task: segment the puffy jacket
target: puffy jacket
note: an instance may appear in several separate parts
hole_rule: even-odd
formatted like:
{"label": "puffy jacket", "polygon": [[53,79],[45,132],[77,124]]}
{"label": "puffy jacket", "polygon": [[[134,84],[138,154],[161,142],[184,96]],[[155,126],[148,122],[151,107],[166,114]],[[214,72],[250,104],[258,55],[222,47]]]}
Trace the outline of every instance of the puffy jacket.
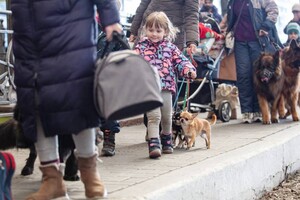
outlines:
{"label": "puffy jacket", "polygon": [[176,40],[175,40],[174,44],[178,46],[181,51],[185,45],[185,44],[189,45],[190,43],[194,43],[198,46],[199,37],[198,26],[197,22],[199,18],[199,12],[198,14],[199,6],[198,0],[142,0],[138,8],[137,8],[135,16],[132,23],[131,29],[131,33],[136,36],[140,36],[141,31],[144,24],[147,16],[151,13],[157,11],[161,11],[165,12],[168,17],[175,27],[179,28],[180,32],[177,36]]}
{"label": "puffy jacket", "polygon": [[[277,22],[278,14],[278,9],[277,5],[274,0],[250,0],[249,3],[253,5],[248,6],[256,35],[263,49],[267,51],[271,51],[272,47],[271,47],[269,39],[280,46],[281,47],[283,47],[279,39],[277,31],[275,24]],[[228,25],[227,32],[231,31],[233,27],[235,22],[237,19],[234,18],[233,11],[233,6],[234,0],[230,0],[228,4],[227,11],[227,20]],[[260,29],[268,32],[269,34],[268,33],[269,38],[265,37],[260,37],[258,34]]]}
{"label": "puffy jacket", "polygon": [[95,109],[93,99],[93,87],[96,53],[96,38],[97,36],[96,25],[94,18],[94,6],[96,3],[103,26],[119,22],[119,15],[115,4],[115,0],[49,0],[45,1],[39,0],[12,0],[11,5],[13,21],[13,48],[15,59],[15,83],[17,87],[17,94],[18,104],[20,111],[20,120],[25,136],[33,141],[36,141],[36,123],[37,115],[39,116],[46,136],[52,136],[58,134],[68,134],[77,133],[84,129],[99,126],[99,117]]}
{"label": "puffy jacket", "polygon": [[160,77],[162,90],[166,90],[175,93],[176,91],[176,78],[178,74],[178,76],[188,78],[188,71],[192,71],[196,72],[196,69],[177,47],[166,39],[156,43],[151,42],[148,38],[144,38],[143,40],[139,42],[135,49],[140,55],[154,67],[157,69]]}

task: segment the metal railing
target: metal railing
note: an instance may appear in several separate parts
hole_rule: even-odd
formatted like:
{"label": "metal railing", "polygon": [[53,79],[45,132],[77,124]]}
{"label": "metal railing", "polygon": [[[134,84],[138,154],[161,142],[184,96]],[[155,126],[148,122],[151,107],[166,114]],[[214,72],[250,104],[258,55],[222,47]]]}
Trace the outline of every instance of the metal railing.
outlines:
{"label": "metal railing", "polygon": [[[14,64],[14,59],[12,51],[12,40],[10,40],[9,42],[8,40],[8,45],[6,49],[4,46],[4,56],[1,56],[0,61],[1,72],[0,75],[0,105],[7,104],[15,103],[16,101],[16,97],[15,90],[16,88],[14,82],[14,69],[13,62]],[[0,34],[5,34],[8,36],[9,34],[13,34],[13,30],[5,29],[0,29]],[[0,14],[4,14],[8,16],[9,16],[13,13],[9,10],[0,10]],[[5,37],[8,38],[12,38],[10,37]]]}

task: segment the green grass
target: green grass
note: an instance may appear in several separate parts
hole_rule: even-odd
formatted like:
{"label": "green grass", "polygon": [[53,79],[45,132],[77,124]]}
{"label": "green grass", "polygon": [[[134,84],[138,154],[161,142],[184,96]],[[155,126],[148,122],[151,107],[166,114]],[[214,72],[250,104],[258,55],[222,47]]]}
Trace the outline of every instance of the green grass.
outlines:
{"label": "green grass", "polygon": [[0,123],[3,123],[7,121],[13,117],[13,114],[11,113],[0,113]]}

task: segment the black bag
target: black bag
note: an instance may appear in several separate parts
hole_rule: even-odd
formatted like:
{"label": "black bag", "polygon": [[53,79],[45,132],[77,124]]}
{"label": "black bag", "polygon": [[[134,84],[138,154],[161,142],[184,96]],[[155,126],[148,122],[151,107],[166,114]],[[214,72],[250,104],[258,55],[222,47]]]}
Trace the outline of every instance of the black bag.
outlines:
{"label": "black bag", "polygon": [[96,64],[96,69],[94,83],[94,95],[96,108],[100,116],[108,120],[116,120],[134,116],[147,112],[161,106],[163,102],[159,85],[158,75],[154,68],[140,56],[131,50],[124,50],[113,52],[106,51],[109,49],[109,45],[113,45],[113,42],[119,42],[126,46],[126,43],[122,43],[122,37],[118,34],[114,33],[113,41],[107,44],[103,53],[98,60]]}
{"label": "black bag", "polygon": [[[99,35],[98,34],[97,43],[97,56],[98,58],[102,56],[103,56],[105,48],[110,48],[105,51],[111,52],[128,49],[129,43],[128,45],[128,41],[125,35],[120,36],[122,40],[122,42],[116,41],[112,42],[114,43],[108,46],[107,45],[106,33],[102,31],[101,31]],[[124,42],[127,45],[125,46],[124,47]]]}

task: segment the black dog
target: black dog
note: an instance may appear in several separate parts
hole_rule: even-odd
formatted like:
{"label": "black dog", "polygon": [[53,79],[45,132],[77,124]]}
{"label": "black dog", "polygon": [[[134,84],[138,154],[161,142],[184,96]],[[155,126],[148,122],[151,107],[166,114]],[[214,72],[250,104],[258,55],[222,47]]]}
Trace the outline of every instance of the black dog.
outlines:
{"label": "black dog", "polygon": [[181,111],[175,111],[172,116],[172,135],[173,133],[172,138],[173,146],[176,147],[176,140],[178,137],[179,142],[178,144],[184,143],[182,142],[186,140],[185,139],[182,127],[181,128],[180,117]]}

